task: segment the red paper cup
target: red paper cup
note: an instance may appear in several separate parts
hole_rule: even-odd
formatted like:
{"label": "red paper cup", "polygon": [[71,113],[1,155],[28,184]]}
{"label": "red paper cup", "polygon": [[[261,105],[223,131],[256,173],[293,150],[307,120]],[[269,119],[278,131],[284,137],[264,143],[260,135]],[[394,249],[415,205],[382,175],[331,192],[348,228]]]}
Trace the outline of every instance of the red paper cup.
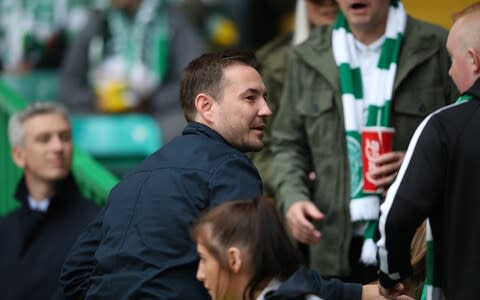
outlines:
{"label": "red paper cup", "polygon": [[363,189],[364,193],[380,193],[384,190],[381,188],[377,188],[373,182],[371,176],[368,175],[369,171],[377,167],[376,166],[372,159],[377,158],[382,154],[387,153],[392,151],[392,141],[395,130],[394,128],[375,126],[370,127],[365,127],[362,132],[361,140],[362,154],[363,182]]}

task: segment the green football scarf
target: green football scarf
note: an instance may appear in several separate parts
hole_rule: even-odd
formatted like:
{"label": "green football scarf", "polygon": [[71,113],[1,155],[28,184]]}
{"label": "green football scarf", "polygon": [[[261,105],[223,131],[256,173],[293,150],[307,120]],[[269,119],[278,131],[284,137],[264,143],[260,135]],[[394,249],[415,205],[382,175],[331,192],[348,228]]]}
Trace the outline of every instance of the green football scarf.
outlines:
{"label": "green football scarf", "polygon": [[[398,1],[391,1],[385,34],[385,38],[375,72],[373,76],[375,85],[371,87],[373,92],[371,99],[364,99],[362,85],[362,78],[355,46],[355,39],[349,28],[347,21],[343,13],[338,13],[333,32],[332,40],[334,57],[339,70],[345,126],[345,134],[351,177],[351,193],[350,210],[352,222],[368,221],[364,235],[364,243],[360,261],[368,265],[376,265],[376,246],[373,240],[373,236],[376,230],[379,211],[380,194],[363,194],[363,184],[361,146],[361,129],[365,126],[389,126],[390,106],[396,69],[406,23],[406,14],[402,4]],[[363,108],[367,106],[367,121],[363,120]]]}
{"label": "green football scarf", "polygon": [[169,32],[168,27],[167,9],[159,9],[164,1],[160,0],[143,0],[142,4],[133,21],[130,21],[123,13],[113,9],[109,10],[107,19],[112,33],[112,41],[114,52],[120,55],[124,61],[127,70],[132,70],[135,63],[142,63],[148,68],[157,81],[161,81],[164,77],[167,69]]}
{"label": "green football scarf", "polygon": [[[445,298],[443,291],[438,284],[438,279],[435,272],[434,263],[434,248],[433,236],[431,230],[430,223],[427,219],[426,234],[426,275],[425,282],[422,293],[421,300],[444,300]],[[455,104],[459,104],[467,102],[472,99],[471,95],[466,94],[461,96],[456,100]]]}

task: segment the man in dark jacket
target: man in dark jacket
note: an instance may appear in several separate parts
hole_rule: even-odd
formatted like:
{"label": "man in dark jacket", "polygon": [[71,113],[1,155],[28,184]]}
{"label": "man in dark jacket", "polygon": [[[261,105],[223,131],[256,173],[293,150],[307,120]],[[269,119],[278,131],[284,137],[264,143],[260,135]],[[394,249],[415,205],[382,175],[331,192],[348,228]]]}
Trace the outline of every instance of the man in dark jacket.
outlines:
{"label": "man in dark jacket", "polygon": [[228,200],[252,197],[262,194],[262,184],[257,170],[243,152],[260,150],[263,146],[263,130],[271,113],[265,101],[265,87],[256,67],[255,57],[249,53],[230,53],[204,54],[191,62],[184,72],[180,92],[181,105],[188,123],[182,135],[176,138],[152,155],[127,175],[111,192],[106,208],[80,237],[66,261],[61,278],[66,297],[78,299],[209,299],[208,293],[195,277],[198,260],[194,243],[190,240],[189,229],[201,212],[210,207]]}
{"label": "man in dark jacket", "polygon": [[[453,61],[449,73],[462,95],[456,104],[439,110],[427,117],[417,129],[411,141],[397,178],[389,190],[385,203],[381,207],[380,230],[382,237],[378,243],[380,259],[380,292],[389,299],[393,299],[405,289],[403,282],[412,272],[410,261],[410,243],[417,227],[428,217],[433,241],[435,275],[432,289],[434,294],[443,294],[446,299],[477,299],[480,292],[480,287],[477,282],[480,263],[479,215],[480,211],[480,186],[478,180],[480,176],[480,144],[478,138],[480,134],[480,40],[479,36],[480,24],[480,3],[477,2],[462,13],[452,27],[447,42],[447,48]],[[427,248],[428,257],[431,249]]]}
{"label": "man in dark jacket", "polygon": [[80,193],[70,170],[72,154],[71,129],[66,111],[56,104],[38,102],[11,117],[8,130],[14,163],[24,170],[24,175],[19,182],[15,196],[20,203],[20,207],[0,220],[0,291],[2,299],[54,299],[59,291],[58,280],[63,262],[69,250],[78,236],[99,210],[93,203],[86,201]]}

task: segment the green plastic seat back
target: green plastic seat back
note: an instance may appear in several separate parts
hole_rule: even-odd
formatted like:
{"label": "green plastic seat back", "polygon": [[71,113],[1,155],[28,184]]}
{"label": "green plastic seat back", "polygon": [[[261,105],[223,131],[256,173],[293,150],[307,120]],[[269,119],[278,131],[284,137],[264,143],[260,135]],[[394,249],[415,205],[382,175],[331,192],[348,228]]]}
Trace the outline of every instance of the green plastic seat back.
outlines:
{"label": "green plastic seat back", "polygon": [[122,176],[130,169],[162,146],[162,134],[155,120],[150,115],[134,113],[136,114],[112,115],[77,115],[72,118],[73,130],[73,138],[76,146],[85,151],[96,159],[116,175]]}

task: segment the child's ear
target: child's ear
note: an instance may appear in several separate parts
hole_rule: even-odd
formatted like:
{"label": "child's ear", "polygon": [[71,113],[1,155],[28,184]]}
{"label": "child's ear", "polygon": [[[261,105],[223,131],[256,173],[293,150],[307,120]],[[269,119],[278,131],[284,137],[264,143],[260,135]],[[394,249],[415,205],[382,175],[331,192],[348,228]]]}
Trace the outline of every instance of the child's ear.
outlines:
{"label": "child's ear", "polygon": [[228,265],[230,269],[234,274],[238,273],[241,269],[243,265],[244,261],[243,253],[241,252],[239,248],[235,247],[230,247],[227,251],[227,257]]}

